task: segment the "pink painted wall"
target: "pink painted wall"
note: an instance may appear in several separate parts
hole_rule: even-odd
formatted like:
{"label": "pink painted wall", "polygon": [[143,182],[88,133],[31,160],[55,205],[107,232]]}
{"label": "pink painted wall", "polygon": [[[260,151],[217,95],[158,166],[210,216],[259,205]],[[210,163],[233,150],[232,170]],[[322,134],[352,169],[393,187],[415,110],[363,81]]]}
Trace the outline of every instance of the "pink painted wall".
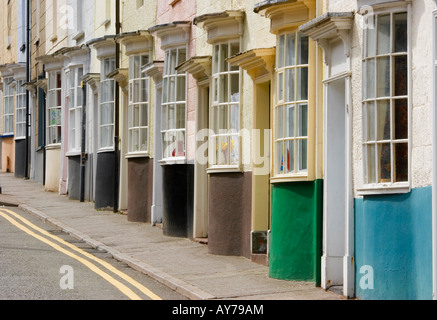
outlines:
{"label": "pink painted wall", "polygon": [[[180,0],[176,2],[172,0],[159,0],[157,3],[157,25],[179,21],[188,21],[192,22],[196,14],[196,1],[192,0]],[[195,113],[197,93],[196,88],[196,82],[192,76],[188,73],[187,78],[187,112],[186,135],[186,146],[187,160],[194,160],[195,156]],[[196,47],[195,43],[196,27],[192,24],[190,39],[188,45],[188,59],[196,55]],[[164,53],[160,48],[160,40],[158,37],[156,45],[156,60],[164,60]],[[172,6],[172,2],[175,2]]]}

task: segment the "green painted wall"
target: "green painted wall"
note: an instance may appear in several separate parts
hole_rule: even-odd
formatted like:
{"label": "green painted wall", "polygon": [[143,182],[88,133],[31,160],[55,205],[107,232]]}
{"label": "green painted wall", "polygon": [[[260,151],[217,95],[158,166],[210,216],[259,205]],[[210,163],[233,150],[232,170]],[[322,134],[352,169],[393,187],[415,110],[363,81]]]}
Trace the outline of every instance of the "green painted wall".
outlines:
{"label": "green painted wall", "polygon": [[273,278],[288,280],[307,281],[313,281],[318,287],[320,284],[320,269],[322,250],[322,230],[323,180],[317,180],[312,182],[295,182],[274,184],[272,189],[272,222],[270,240],[269,276]]}

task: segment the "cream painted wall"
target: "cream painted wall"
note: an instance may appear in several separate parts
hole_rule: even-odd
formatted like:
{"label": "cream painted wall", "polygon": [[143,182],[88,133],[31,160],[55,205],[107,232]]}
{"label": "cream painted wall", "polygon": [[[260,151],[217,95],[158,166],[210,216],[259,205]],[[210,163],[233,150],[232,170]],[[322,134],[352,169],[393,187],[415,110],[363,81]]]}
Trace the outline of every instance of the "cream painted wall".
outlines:
{"label": "cream painted wall", "polygon": [[[254,7],[258,0],[228,0],[222,1],[206,0],[199,0],[197,3],[197,17],[209,13],[218,13],[227,10],[243,10],[245,13],[245,18],[243,24],[243,35],[241,39],[241,52],[257,48],[267,48],[276,46],[276,36],[270,33],[270,20],[263,17],[253,12]],[[241,91],[240,96],[241,108],[240,129],[252,130],[253,126],[253,81],[246,71],[241,71]],[[202,28],[196,27],[196,37],[197,55],[212,55],[212,45],[207,43],[207,33]],[[243,139],[241,147],[241,154],[243,166],[243,171],[252,171],[251,158],[251,143],[250,139]]]}

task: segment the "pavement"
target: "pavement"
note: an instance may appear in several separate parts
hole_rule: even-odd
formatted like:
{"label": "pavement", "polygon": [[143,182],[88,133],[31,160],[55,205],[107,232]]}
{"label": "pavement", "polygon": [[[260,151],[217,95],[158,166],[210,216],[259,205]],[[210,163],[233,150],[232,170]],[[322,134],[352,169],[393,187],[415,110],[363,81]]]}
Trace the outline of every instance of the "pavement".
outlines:
{"label": "pavement", "polygon": [[13,205],[61,229],[72,236],[89,244],[97,249],[106,251],[116,259],[151,277],[192,300],[345,300],[342,296],[331,291],[326,291],[309,282],[279,280],[268,277],[268,267],[253,262],[243,257],[213,255],[208,253],[207,245],[189,239],[165,236],[160,228],[147,223],[128,222],[126,215],[94,209],[94,203],[71,200],[66,196],[44,191],[44,187],[38,182],[17,178],[12,173],[0,173],[0,205]]}

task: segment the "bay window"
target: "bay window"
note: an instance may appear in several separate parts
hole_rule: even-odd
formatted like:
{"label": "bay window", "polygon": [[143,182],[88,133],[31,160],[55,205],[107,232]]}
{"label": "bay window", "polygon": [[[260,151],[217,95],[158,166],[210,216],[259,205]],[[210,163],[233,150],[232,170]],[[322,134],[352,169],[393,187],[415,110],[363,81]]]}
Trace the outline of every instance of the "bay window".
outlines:
{"label": "bay window", "polygon": [[108,78],[107,75],[115,69],[115,58],[106,58],[101,61],[100,95],[99,114],[99,149],[112,149],[114,145],[114,123],[115,101],[115,80]]}
{"label": "bay window", "polygon": [[277,55],[277,66],[276,81],[277,85],[276,102],[274,109],[274,170],[275,176],[288,175],[286,176],[301,175],[306,175],[308,171],[308,76],[308,72],[309,42],[308,37],[299,32],[283,34],[278,36]]}
{"label": "bay window", "polygon": [[213,152],[210,163],[211,167],[218,166],[239,166],[240,162],[240,138],[239,134],[240,128],[240,72],[238,66],[230,66],[226,59],[236,54],[240,51],[239,42],[234,40],[215,44],[213,48],[212,81],[212,101],[210,109],[210,127],[213,133],[210,138],[215,149]]}
{"label": "bay window", "polygon": [[83,68],[81,67],[70,68],[69,75],[69,86],[68,90],[69,108],[69,141],[68,148],[69,152],[79,152],[81,149],[81,131],[82,109],[83,99],[82,94],[81,79],[83,75]]}
{"label": "bay window", "polygon": [[162,102],[162,111],[161,120],[162,122],[161,131],[163,142],[163,159],[184,159],[185,157],[186,108],[186,73],[175,71],[177,66],[186,60],[187,54],[185,47],[180,47],[165,50],[165,59],[163,79]]}
{"label": "bay window", "polygon": [[408,50],[409,46],[408,33],[408,12],[394,12],[382,13],[368,17],[368,24],[375,27],[365,30],[365,42],[363,62],[363,126],[364,184],[371,185],[385,184],[408,183],[409,179],[409,63]]}
{"label": "bay window", "polygon": [[15,138],[18,139],[24,139],[26,136],[26,91],[24,87],[22,87],[22,86],[24,82],[23,80],[19,80],[18,82],[17,80],[16,91],[16,125]]}
{"label": "bay window", "polygon": [[61,71],[54,71],[49,73],[48,86],[47,109],[48,114],[47,129],[47,145],[57,144],[61,144],[61,118],[62,98],[61,83],[62,85]]}
{"label": "bay window", "polygon": [[130,56],[129,79],[129,98],[128,127],[128,153],[148,153],[149,119],[149,79],[147,75],[141,71],[141,67],[148,63],[149,59],[148,55],[136,55]]}
{"label": "bay window", "polygon": [[13,125],[14,121],[14,89],[10,84],[13,79],[10,77],[4,79],[3,86],[3,135],[14,135],[14,129]]}

